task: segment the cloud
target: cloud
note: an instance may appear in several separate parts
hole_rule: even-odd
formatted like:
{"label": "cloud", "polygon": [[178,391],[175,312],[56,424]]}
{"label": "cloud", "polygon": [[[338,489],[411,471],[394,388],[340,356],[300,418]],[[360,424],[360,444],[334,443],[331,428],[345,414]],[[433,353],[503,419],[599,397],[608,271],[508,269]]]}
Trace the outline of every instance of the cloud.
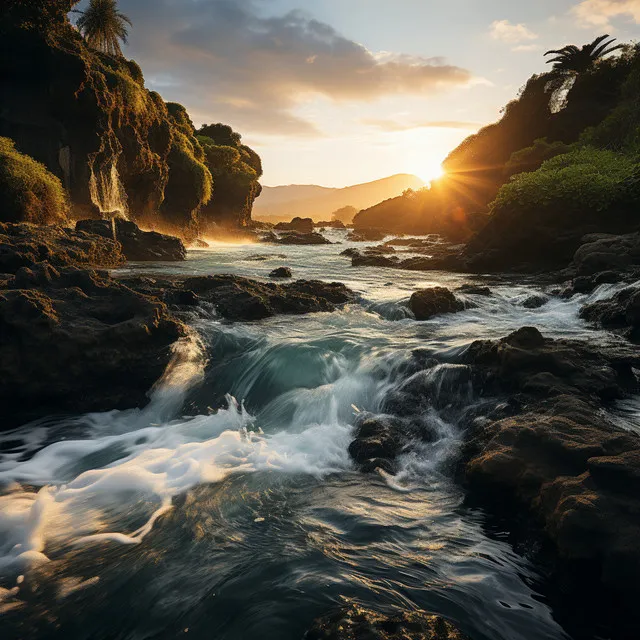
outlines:
{"label": "cloud", "polygon": [[541,46],[536,44],[532,44],[530,45],[519,45],[512,48],[512,51],[517,52],[531,52],[541,50]]}
{"label": "cloud", "polygon": [[539,36],[533,32],[523,23],[513,24],[506,20],[494,21],[491,25],[489,32],[492,38],[510,44],[515,44],[532,40],[536,40]]}
{"label": "cloud", "polygon": [[395,52],[372,52],[362,45],[342,35],[331,26],[301,11],[293,11],[275,17],[264,12],[272,7],[270,0],[191,0],[185,3],[174,0],[120,0],[121,10],[133,20],[127,52],[139,61],[148,79],[162,78],[163,97],[185,104],[195,116],[206,121],[225,121],[242,130],[269,134],[320,135],[313,123],[296,114],[296,107],[312,97],[322,96],[335,101],[367,101],[393,94],[425,95],[450,87],[466,85],[473,81],[469,71],[449,64],[442,58],[413,56]]}
{"label": "cloud", "polygon": [[386,132],[398,132],[420,128],[442,128],[468,130],[470,131],[479,129],[482,125],[482,123],[462,121],[444,121],[408,122],[405,123],[390,119],[362,119],[361,123],[371,127],[379,129]]}
{"label": "cloud", "polygon": [[632,20],[636,23],[640,23],[640,0],[584,0],[571,10],[578,18],[582,26],[587,27],[597,27],[610,28],[610,22],[611,18],[624,17]]}

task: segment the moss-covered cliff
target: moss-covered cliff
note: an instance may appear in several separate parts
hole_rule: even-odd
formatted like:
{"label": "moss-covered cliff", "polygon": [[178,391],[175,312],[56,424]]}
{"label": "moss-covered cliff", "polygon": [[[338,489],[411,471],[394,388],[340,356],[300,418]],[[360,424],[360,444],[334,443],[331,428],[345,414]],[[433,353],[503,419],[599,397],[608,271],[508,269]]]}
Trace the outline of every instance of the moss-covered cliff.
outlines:
{"label": "moss-covered cliff", "polygon": [[[140,223],[190,234],[198,227],[198,213],[214,194],[216,205],[225,203],[224,224],[243,226],[250,217],[252,198],[239,197],[235,182],[237,170],[232,163],[209,161],[195,135],[195,130],[183,106],[164,103],[160,95],[145,88],[142,72],[136,62],[91,50],[66,16],[73,3],[67,0],[54,0],[44,8],[41,3],[25,0],[13,0],[0,10],[0,73],[3,78],[3,90],[0,96],[0,135],[11,138],[19,151],[42,163],[61,180],[68,193],[74,217],[93,217],[119,210]],[[254,172],[248,191],[258,191],[257,176]],[[218,177],[217,186],[213,185],[212,172]]]}

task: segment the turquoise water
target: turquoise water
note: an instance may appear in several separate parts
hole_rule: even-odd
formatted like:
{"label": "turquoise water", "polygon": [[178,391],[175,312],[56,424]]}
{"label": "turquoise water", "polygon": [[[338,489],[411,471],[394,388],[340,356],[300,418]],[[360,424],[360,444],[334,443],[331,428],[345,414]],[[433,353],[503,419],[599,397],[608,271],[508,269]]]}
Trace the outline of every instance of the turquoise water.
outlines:
{"label": "turquoise water", "polygon": [[[522,308],[522,301],[540,288],[522,281],[491,280],[492,297],[465,296],[476,308],[424,322],[413,321],[404,304],[415,289],[437,283],[453,288],[470,280],[457,274],[407,272],[377,268],[353,268],[340,251],[356,244],[344,242],[344,232],[332,231],[326,235],[341,244],[323,246],[217,245],[191,252],[186,263],[129,266],[118,273],[191,274],[230,273],[263,278],[276,266],[289,265],[295,277],[342,281],[358,293],[357,301],[334,313],[278,317],[255,323],[222,323],[207,306],[188,317],[193,336],[177,345],[173,364],[151,392],[151,402],[145,409],[45,419],[0,437],[0,606],[5,638],[178,638],[301,638],[313,619],[341,603],[355,601],[382,611],[418,608],[448,616],[475,640],[559,639],[567,637],[544,599],[542,579],[524,549],[513,550],[502,531],[487,527],[483,513],[467,507],[452,477],[464,434],[450,412],[424,408],[418,417],[438,436],[430,443],[416,442],[405,451],[397,477],[358,473],[347,454],[357,413],[381,413],[386,397],[406,381],[411,353],[415,348],[442,360],[477,338],[498,338],[523,325],[536,325],[545,335],[613,340],[607,333],[590,331],[576,315],[585,298],[555,299],[536,311]],[[638,404],[627,403],[616,419],[633,428],[637,424]],[[611,295],[612,285],[597,291],[592,298]]]}

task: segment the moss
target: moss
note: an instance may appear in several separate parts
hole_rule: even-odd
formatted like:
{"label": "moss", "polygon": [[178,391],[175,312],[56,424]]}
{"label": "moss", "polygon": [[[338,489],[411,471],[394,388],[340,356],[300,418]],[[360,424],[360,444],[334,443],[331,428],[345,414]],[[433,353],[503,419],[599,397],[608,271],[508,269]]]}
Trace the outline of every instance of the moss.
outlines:
{"label": "moss", "polygon": [[43,224],[61,223],[67,221],[68,205],[66,194],[59,179],[47,170],[45,166],[32,158],[16,150],[13,141],[4,137],[0,137],[0,207],[3,213],[3,219],[10,222],[29,222]]}

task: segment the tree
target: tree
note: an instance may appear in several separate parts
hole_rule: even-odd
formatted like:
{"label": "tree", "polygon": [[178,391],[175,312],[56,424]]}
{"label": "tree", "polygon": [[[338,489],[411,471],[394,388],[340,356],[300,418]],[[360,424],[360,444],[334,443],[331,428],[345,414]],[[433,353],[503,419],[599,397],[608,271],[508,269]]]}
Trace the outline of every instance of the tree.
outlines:
{"label": "tree", "polygon": [[612,52],[622,49],[625,45],[610,46],[615,42],[615,38],[608,39],[611,37],[607,34],[597,38],[591,43],[584,45],[580,48],[575,45],[568,45],[558,50],[551,50],[546,52],[543,56],[554,55],[556,57],[546,60],[547,64],[553,64],[554,71],[570,71],[578,73],[584,72],[593,66],[599,59]]}
{"label": "tree", "polygon": [[91,0],[88,7],[81,15],[77,22],[78,28],[90,46],[105,53],[116,56],[122,56],[119,40],[126,44],[128,33],[127,25],[132,26],[131,20],[117,9],[117,0]]}

